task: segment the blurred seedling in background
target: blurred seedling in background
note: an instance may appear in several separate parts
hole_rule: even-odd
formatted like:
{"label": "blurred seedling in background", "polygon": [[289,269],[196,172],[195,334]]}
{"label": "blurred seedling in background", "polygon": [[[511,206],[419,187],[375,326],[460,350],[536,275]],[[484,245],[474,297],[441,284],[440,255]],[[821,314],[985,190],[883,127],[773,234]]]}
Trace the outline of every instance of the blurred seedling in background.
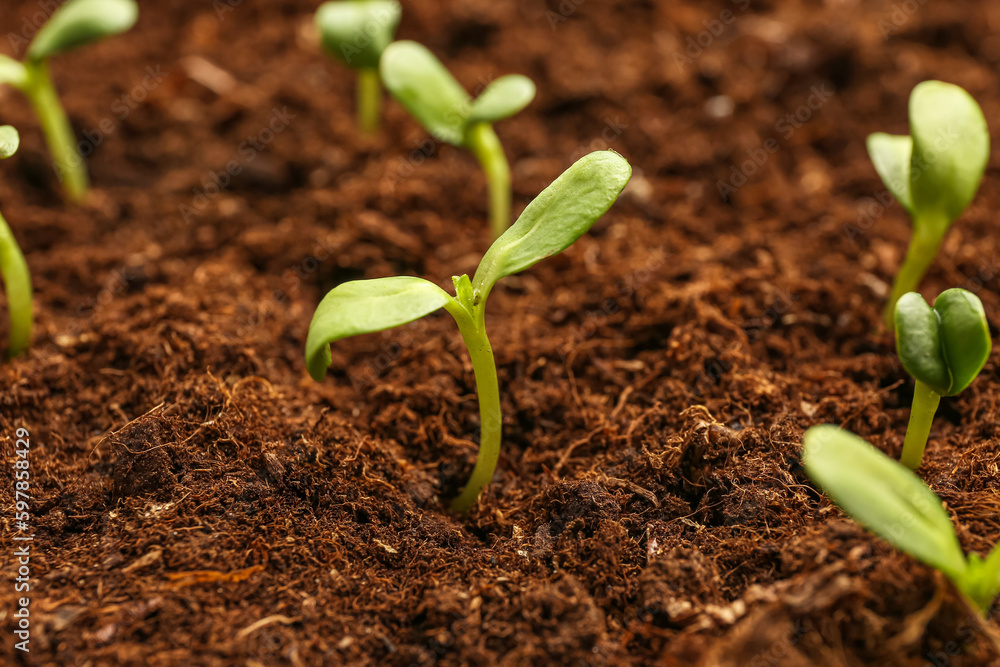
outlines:
{"label": "blurred seedling in background", "polygon": [[935,257],[945,233],[971,202],[979,187],[990,152],[989,133],[983,113],[974,99],[961,87],[938,81],[925,81],[914,87],[909,100],[910,135],[870,134],[867,140],[869,155],[884,184],[912,217],[913,233],[909,249],[897,276],[884,315],[886,326],[892,328],[895,305],[902,295],[915,290]]}
{"label": "blurred seedling in background", "polygon": [[29,45],[23,62],[0,54],[0,82],[14,86],[26,95],[38,117],[68,201],[79,202],[86,195],[89,185],[86,169],[78,150],[68,118],[61,104],[51,79],[48,61],[51,57],[97,41],[105,37],[121,33],[132,27],[138,18],[138,8],[134,0],[69,0],[55,11]]}
{"label": "blurred seedling in background", "polygon": [[331,56],[336,58],[357,71],[357,109],[359,126],[364,132],[373,133],[377,131],[380,117],[382,92],[379,77],[379,62],[383,52],[393,39],[401,18],[401,6],[396,0],[333,0],[320,6],[315,16],[315,20],[324,50]]}
{"label": "blurred seedling in background", "polygon": [[[29,271],[24,257],[5,219],[0,214],[0,274],[4,282],[10,323],[9,336],[8,357],[18,356],[27,349],[30,343],[33,316],[32,311],[32,289]],[[0,126],[0,159],[6,159],[15,154],[19,145],[19,134],[12,126]]]}
{"label": "blurred seedling in background", "polygon": [[994,548],[985,560],[975,553],[964,556],[952,522],[939,497],[914,473],[854,434],[831,425],[811,427],[804,436],[803,465],[810,478],[845,512],[862,526],[907,554],[945,574],[962,594],[984,613],[1000,591],[1000,549]]}
{"label": "blurred seedling in background", "polygon": [[345,337],[379,331],[411,322],[443,308],[454,317],[472,361],[480,407],[481,435],[479,454],[472,474],[460,495],[451,503],[454,511],[465,512],[474,505],[482,489],[492,478],[498,462],[502,437],[502,420],[498,381],[493,353],[485,330],[485,309],[488,296],[498,280],[528,268],[540,260],[562,252],[586,232],[614,203],[631,176],[631,167],[625,159],[612,151],[599,151],[581,158],[530,203],[514,225],[492,244],[481,261],[472,280],[466,275],[452,278],[457,295],[453,297],[432,282],[416,277],[392,277],[347,282],[331,290],[318,306],[309,328],[306,345],[306,362],[310,375],[317,381],[322,380],[332,360],[329,344]]}
{"label": "blurred seedling in background", "polygon": [[895,313],[895,326],[897,353],[905,370],[916,379],[912,408],[900,462],[911,469],[919,467],[938,405],[942,396],[953,396],[963,391],[976,378],[988,359],[991,349],[991,339],[985,314],[980,298],[965,290],[956,288],[944,291],[930,307],[920,294],[912,292],[902,296],[897,303]]}
{"label": "blurred seedling in background", "polygon": [[446,68],[428,49],[412,41],[399,41],[390,45],[384,52],[380,67],[383,83],[392,94],[437,140],[469,149],[480,162],[488,181],[491,227],[494,238],[499,238],[511,223],[511,180],[509,166],[501,144],[493,128],[493,123],[511,116],[525,108],[534,98],[536,90],[533,82],[523,75],[505,75],[491,82],[474,101]]}

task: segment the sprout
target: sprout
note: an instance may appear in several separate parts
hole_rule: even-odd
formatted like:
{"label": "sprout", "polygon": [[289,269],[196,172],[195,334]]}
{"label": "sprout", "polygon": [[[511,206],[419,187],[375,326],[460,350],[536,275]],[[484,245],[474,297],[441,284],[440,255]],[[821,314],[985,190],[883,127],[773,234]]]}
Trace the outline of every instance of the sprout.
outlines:
{"label": "sprout", "polygon": [[535,95],[535,84],[523,75],[504,75],[488,85],[479,97],[473,100],[436,57],[423,46],[411,41],[400,41],[392,44],[385,50],[380,67],[383,82],[393,95],[437,140],[469,149],[478,159],[487,177],[489,192],[491,228],[496,239],[509,227],[511,216],[511,190],[509,166],[492,124],[519,112],[529,104]]}
{"label": "sprout", "polygon": [[990,152],[989,133],[983,113],[973,98],[960,87],[938,81],[925,81],[915,87],[909,99],[910,135],[903,136],[880,133],[869,135],[866,146],[881,180],[912,217],[913,234],[907,255],[896,279],[884,315],[886,326],[891,328],[895,304],[903,294],[914,291],[933,260],[947,230],[968,206],[979,187]]}
{"label": "sprout", "polygon": [[902,296],[896,304],[895,321],[897,352],[904,368],[916,381],[912,408],[901,459],[902,463],[913,470],[919,467],[941,396],[953,396],[963,391],[981,371],[991,351],[991,339],[983,307],[979,298],[966,290],[955,288],[942,293],[931,308],[919,294],[910,292]]}
{"label": "sprout", "polygon": [[395,0],[333,0],[320,6],[315,17],[324,51],[358,71],[358,122],[363,132],[374,133],[378,128],[382,94],[378,71],[379,61],[383,52],[393,39],[401,17],[401,5]]}
{"label": "sprout", "polygon": [[138,8],[134,0],[69,0],[57,9],[31,42],[23,63],[0,54],[0,83],[7,83],[19,89],[27,96],[39,119],[68,199],[76,203],[83,199],[89,186],[87,174],[73,136],[73,132],[50,77],[48,58],[130,29],[137,19]]}
{"label": "sprout", "polygon": [[614,203],[631,176],[631,166],[614,151],[599,151],[581,158],[538,196],[525,210],[514,225],[489,247],[471,280],[465,275],[453,278],[456,294],[454,298],[432,282],[417,277],[394,277],[346,282],[330,291],[318,306],[309,328],[306,346],[306,363],[310,374],[317,382],[323,379],[331,361],[330,343],[345,337],[379,331],[411,322],[444,307],[454,318],[472,361],[479,400],[482,432],[478,458],[469,481],[452,505],[454,511],[465,512],[474,504],[481,490],[492,478],[500,454],[502,422],[498,380],[493,354],[485,329],[485,305],[490,292],[497,281],[564,250],[585,233]]}
{"label": "sprout", "polygon": [[[5,219],[0,214],[0,275],[4,280],[10,323],[8,357],[18,356],[27,349],[30,343],[32,324],[32,289],[29,271],[24,257]],[[19,134],[12,126],[0,126],[0,159],[7,159],[16,152],[19,146]]]}
{"label": "sprout", "polygon": [[830,425],[811,427],[804,436],[803,463],[808,476],[844,511],[861,525],[902,551],[945,574],[960,592],[985,612],[1000,591],[1000,549],[994,548],[985,560],[975,553],[965,556],[959,544],[952,522],[939,497],[915,474],[852,433]]}

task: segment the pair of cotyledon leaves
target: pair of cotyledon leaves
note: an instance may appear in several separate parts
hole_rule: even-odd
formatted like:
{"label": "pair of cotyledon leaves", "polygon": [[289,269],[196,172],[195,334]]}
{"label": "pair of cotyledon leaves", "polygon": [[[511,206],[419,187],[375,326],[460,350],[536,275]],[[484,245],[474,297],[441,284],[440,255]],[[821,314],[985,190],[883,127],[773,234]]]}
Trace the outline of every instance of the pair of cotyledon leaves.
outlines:
{"label": "pair of cotyledon leaves", "polygon": [[980,299],[966,290],[956,288],[941,292],[931,308],[919,293],[911,292],[901,297],[896,306],[895,321],[897,352],[906,372],[942,396],[951,396],[960,393],[972,382],[982,369],[991,352],[991,338],[984,310]]}
{"label": "pair of cotyledon leaves", "polygon": [[925,81],[914,87],[909,100],[910,135],[871,134],[867,140],[867,147],[875,168],[884,183],[915,221],[930,227],[926,232],[939,238],[970,203],[979,187],[989,155],[990,145],[988,129],[982,110],[969,93],[955,85],[938,81]]}
{"label": "pair of cotyledon leaves", "polygon": [[[613,151],[598,151],[582,157],[532,201],[513,225],[493,243],[482,259],[471,282],[474,308],[482,308],[495,283],[502,278],[525,269],[545,258],[563,251],[585,233],[613,204],[630,179],[631,167],[625,159]],[[432,282],[417,277],[391,277],[345,283],[330,291],[318,306],[309,329],[306,345],[306,362],[310,375],[318,381],[323,379],[331,362],[330,343],[345,337],[379,331],[411,322],[457,300]]]}
{"label": "pair of cotyledon leaves", "polygon": [[425,47],[413,41],[397,41],[388,46],[382,55],[380,66],[380,75],[385,86],[393,95],[436,139],[458,146],[465,146],[469,128],[479,123],[492,123],[516,114],[531,102],[537,92],[534,83],[523,75],[504,75],[489,83],[478,97],[473,99],[437,58]]}
{"label": "pair of cotyledon leaves", "polygon": [[915,558],[941,571],[955,583],[957,588],[982,609],[986,609],[1000,589],[1000,550],[994,549],[984,561],[976,554],[964,555],[949,516],[938,496],[913,472],[852,433],[830,425],[811,427],[804,436],[803,464],[808,474],[839,507],[866,528]]}

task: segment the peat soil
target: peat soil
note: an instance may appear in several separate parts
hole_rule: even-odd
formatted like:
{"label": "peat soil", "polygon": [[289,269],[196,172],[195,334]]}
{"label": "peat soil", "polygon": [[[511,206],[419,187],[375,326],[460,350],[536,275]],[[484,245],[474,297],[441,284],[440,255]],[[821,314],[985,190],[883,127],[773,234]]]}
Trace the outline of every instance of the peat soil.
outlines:
{"label": "peat soil", "polygon": [[[22,243],[35,280],[38,323],[31,354],[0,367],[0,436],[4,449],[0,662],[44,665],[552,665],[988,665],[997,658],[996,615],[980,620],[939,576],[861,531],[818,494],[800,470],[800,435],[814,423],[842,424],[893,455],[901,448],[912,391],[878,315],[910,234],[904,212],[889,200],[865,153],[864,138],[871,131],[905,132],[907,95],[918,81],[937,77],[963,85],[980,101],[995,135],[1000,128],[1000,4],[989,1],[527,1],[450,0],[405,4],[400,37],[417,39],[436,51],[470,90],[511,71],[536,80],[540,95],[526,111],[496,126],[511,161],[517,211],[585,151],[613,147],[635,165],[634,181],[610,213],[571,250],[501,283],[487,315],[501,381],[506,441],[497,477],[475,510],[463,520],[445,509],[475,460],[478,415],[471,366],[452,320],[442,314],[390,332],[339,342],[325,383],[308,379],[302,348],[312,311],[324,292],[344,280],[402,274],[425,276],[450,288],[450,276],[473,271],[488,242],[484,181],[470,154],[434,143],[397,104],[387,101],[382,134],[359,138],[354,130],[352,74],[321,55],[307,27],[317,3],[298,0],[147,1],[132,33],[53,62],[54,75],[86,153],[95,188],[87,207],[64,208],[35,120],[17,92],[2,91],[0,117],[23,132],[22,152],[0,166],[0,207]],[[1000,382],[996,355],[964,394],[942,401],[922,475],[945,500],[966,549],[986,552],[999,538]],[[982,297],[995,335],[1000,309],[996,222],[1000,174],[993,158],[977,201],[953,228],[923,285],[925,296],[963,285]],[[14,650],[13,449],[18,427],[31,433],[31,653]],[[20,35],[45,2],[7,4],[0,31]]]}

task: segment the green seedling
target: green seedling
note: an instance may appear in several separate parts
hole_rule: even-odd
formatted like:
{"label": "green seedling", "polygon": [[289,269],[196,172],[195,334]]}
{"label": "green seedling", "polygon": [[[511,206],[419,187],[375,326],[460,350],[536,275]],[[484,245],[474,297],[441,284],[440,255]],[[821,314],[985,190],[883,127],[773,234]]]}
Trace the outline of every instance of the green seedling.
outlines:
{"label": "green seedling", "polygon": [[480,408],[481,438],[478,457],[472,474],[460,495],[451,503],[454,511],[465,512],[475,503],[482,489],[492,478],[499,458],[502,435],[502,421],[498,382],[494,358],[485,327],[485,308],[488,297],[497,280],[528,268],[542,259],[562,252],[587,231],[614,203],[631,176],[631,168],[626,160],[613,151],[599,151],[581,158],[528,205],[515,224],[493,243],[482,259],[471,281],[467,275],[452,278],[457,296],[452,296],[430,281],[415,277],[394,277],[346,282],[330,291],[318,306],[308,331],[305,354],[309,374],[317,381],[323,380],[332,359],[329,344],[344,337],[374,332],[409,323],[443,307],[455,320],[472,362]]}
{"label": "green seedling", "polygon": [[0,54],[0,82],[15,86],[26,95],[37,115],[68,199],[73,202],[80,202],[88,191],[89,183],[83,160],[79,153],[67,115],[60,102],[50,76],[48,60],[53,56],[128,30],[137,20],[138,8],[134,0],[69,0],[54,12],[29,45],[23,62]]}
{"label": "green seedling", "polygon": [[350,67],[356,69],[358,77],[357,108],[359,126],[364,132],[373,133],[378,130],[382,95],[378,69],[382,53],[392,41],[401,18],[401,5],[395,0],[335,0],[321,5],[316,14],[315,19],[324,50]]}
{"label": "green seedling", "polygon": [[914,473],[854,434],[831,425],[811,427],[804,436],[803,463],[808,476],[845,512],[865,528],[911,556],[945,574],[964,596],[985,612],[1000,591],[1000,549],[994,548],[985,560],[973,552],[966,557],[960,546],[951,520],[939,497]]}
{"label": "green seedling", "polygon": [[[0,214],[0,274],[4,282],[10,323],[8,355],[14,357],[25,351],[29,347],[32,327],[32,289],[30,276],[26,261],[5,219]],[[19,145],[19,135],[12,126],[0,126],[0,159],[10,158],[17,150]]]}
{"label": "green seedling", "polygon": [[950,226],[968,206],[977,192],[989,157],[990,143],[987,125],[982,111],[974,99],[961,87],[938,81],[925,81],[914,87],[909,100],[910,135],[870,134],[867,140],[868,151],[876,169],[886,187],[904,207],[912,219],[913,235],[905,260],[896,278],[884,315],[886,326],[891,328],[896,303],[903,294],[916,290],[920,281],[934,259],[944,236]]}
{"label": "green seedling", "polygon": [[501,144],[493,128],[493,123],[516,114],[531,102],[536,92],[534,83],[523,75],[505,75],[491,82],[474,101],[444,66],[428,49],[413,41],[400,41],[392,44],[384,51],[380,66],[382,80],[392,94],[437,140],[469,149],[480,162],[488,181],[491,228],[496,239],[509,227],[511,218],[511,182],[509,166]]}
{"label": "green seedling", "polygon": [[933,419],[942,396],[953,396],[963,391],[981,371],[991,351],[991,339],[985,314],[980,298],[965,290],[956,288],[943,291],[931,308],[920,294],[911,292],[902,296],[896,304],[895,321],[897,352],[904,369],[916,380],[913,403],[900,462],[912,469],[919,467],[928,439]]}

